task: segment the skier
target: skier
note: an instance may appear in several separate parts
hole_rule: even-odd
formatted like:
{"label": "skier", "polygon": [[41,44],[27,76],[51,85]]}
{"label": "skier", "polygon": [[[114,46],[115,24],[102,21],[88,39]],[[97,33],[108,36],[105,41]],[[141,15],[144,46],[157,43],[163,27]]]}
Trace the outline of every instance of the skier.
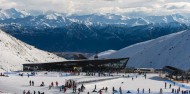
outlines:
{"label": "skier", "polygon": [[166,90],[167,83],[165,81],[165,88]]}

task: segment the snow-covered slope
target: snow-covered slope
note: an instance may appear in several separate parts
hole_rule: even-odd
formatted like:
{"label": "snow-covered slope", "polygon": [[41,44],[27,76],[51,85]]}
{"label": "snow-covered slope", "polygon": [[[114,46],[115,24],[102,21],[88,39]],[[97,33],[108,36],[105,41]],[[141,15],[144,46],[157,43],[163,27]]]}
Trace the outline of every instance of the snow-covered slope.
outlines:
{"label": "snow-covered slope", "polygon": [[22,69],[22,64],[25,63],[30,63],[35,62],[33,63],[43,62],[58,61],[62,61],[66,59],[64,59],[59,57],[53,54],[40,50],[37,49],[32,46],[29,45],[22,42],[0,30],[0,71],[4,70],[7,71],[13,71]]}
{"label": "snow-covered slope", "polygon": [[180,32],[172,34],[162,37],[148,41],[136,44],[122,49],[116,52],[106,56],[102,57],[103,58],[115,58],[130,57],[130,59],[127,66],[132,67],[145,67],[162,68],[167,65],[172,66],[183,69],[188,70],[190,69],[190,31],[184,31]]}
{"label": "snow-covered slope", "polygon": [[[97,54],[97,56],[101,58],[102,57],[109,55],[117,51],[115,50],[108,50]],[[93,60],[95,56],[94,54],[93,56],[89,57],[89,59]]]}

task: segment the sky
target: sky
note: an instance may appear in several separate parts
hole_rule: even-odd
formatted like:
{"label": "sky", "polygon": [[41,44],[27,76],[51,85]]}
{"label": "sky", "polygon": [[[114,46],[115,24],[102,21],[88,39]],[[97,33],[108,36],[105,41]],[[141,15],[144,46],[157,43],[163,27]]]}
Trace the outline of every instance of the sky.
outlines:
{"label": "sky", "polygon": [[189,13],[190,11],[190,0],[0,0],[0,7],[1,9],[16,8],[23,10],[37,10],[50,11],[48,10],[55,11],[70,14],[87,14],[98,13],[102,14],[106,13],[123,14],[149,14],[154,15],[165,14],[184,13]]}

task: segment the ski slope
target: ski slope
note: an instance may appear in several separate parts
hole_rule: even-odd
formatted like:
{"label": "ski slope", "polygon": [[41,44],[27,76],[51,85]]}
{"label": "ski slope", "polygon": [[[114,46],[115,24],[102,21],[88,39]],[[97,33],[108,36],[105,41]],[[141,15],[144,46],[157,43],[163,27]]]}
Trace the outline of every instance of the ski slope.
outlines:
{"label": "ski slope", "polygon": [[100,58],[117,58],[128,57],[130,58],[128,62],[127,67],[146,68],[151,68],[149,67],[156,68],[162,68],[165,66],[171,66],[186,70],[189,70],[190,68],[190,31],[186,30],[187,31],[183,31],[165,36],[159,38],[144,42],[133,45],[122,49],[109,55],[107,55]]}
{"label": "ski slope", "polygon": [[62,58],[61,58],[51,53],[40,50],[23,42],[19,40],[18,40],[10,35],[9,35],[4,32],[0,30],[0,72],[5,71],[17,71],[22,69],[22,64],[25,63],[33,63],[44,62],[59,61],[63,61],[66,59]]}

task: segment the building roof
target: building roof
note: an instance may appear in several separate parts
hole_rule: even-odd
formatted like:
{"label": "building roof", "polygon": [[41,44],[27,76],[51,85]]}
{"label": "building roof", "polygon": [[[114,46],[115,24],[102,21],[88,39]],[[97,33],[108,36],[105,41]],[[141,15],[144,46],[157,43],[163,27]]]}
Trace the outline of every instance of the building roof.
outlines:
{"label": "building roof", "polygon": [[181,74],[185,72],[185,71],[171,66],[166,66],[162,69],[165,71],[171,74]]}
{"label": "building roof", "polygon": [[90,64],[88,63],[92,64],[96,64],[96,65],[109,63],[112,62],[118,62],[122,60],[126,60],[126,62],[130,59],[128,58],[119,58],[115,59],[100,59],[90,60],[86,59],[82,60],[72,60],[68,61],[70,60],[66,61],[52,62],[37,63],[26,63],[22,65],[34,65],[47,64],[51,64],[56,63],[54,64],[59,63],[63,63],[67,64],[70,63],[85,64]]}

